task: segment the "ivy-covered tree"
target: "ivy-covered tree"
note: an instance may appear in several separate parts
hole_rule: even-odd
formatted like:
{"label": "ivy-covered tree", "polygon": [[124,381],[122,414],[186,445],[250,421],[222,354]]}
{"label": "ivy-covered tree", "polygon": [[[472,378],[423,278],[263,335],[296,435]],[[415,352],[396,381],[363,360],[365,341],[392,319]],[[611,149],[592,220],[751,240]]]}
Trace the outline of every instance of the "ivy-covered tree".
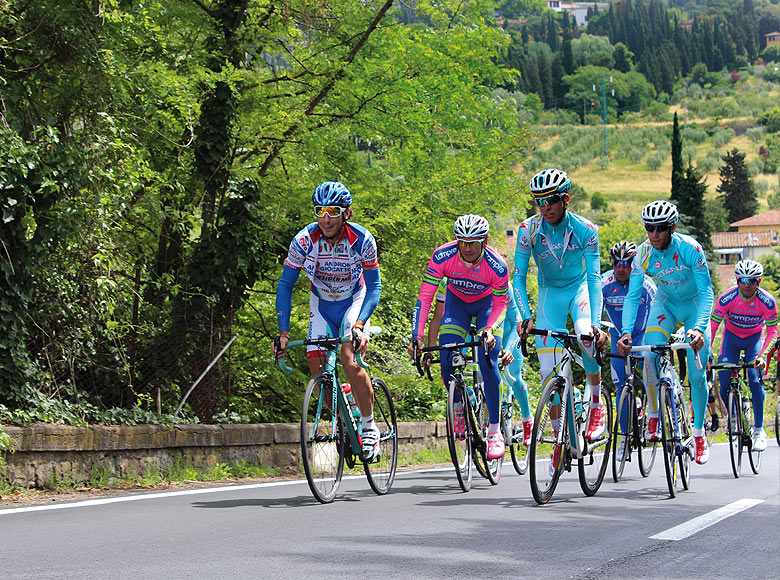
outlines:
{"label": "ivy-covered tree", "polygon": [[745,160],[745,154],[734,148],[721,157],[724,164],[719,168],[720,183],[716,191],[721,194],[724,206],[727,212],[729,224],[755,215],[758,208],[757,196],[754,185],[749,176]]}

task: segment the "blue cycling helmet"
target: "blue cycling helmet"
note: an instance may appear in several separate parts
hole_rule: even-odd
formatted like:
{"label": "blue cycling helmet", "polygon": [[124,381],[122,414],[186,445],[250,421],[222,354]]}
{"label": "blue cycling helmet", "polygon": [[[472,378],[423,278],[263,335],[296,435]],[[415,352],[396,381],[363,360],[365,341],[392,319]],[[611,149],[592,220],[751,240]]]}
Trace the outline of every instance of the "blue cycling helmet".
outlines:
{"label": "blue cycling helmet", "polygon": [[327,181],[316,187],[312,197],[313,205],[326,206],[341,206],[346,207],[352,205],[352,196],[346,186],[339,182],[333,181]]}
{"label": "blue cycling helmet", "polygon": [[553,168],[549,168],[541,171],[532,178],[529,185],[530,192],[535,199],[557,193],[566,193],[570,191],[571,187],[571,182],[566,172]]}

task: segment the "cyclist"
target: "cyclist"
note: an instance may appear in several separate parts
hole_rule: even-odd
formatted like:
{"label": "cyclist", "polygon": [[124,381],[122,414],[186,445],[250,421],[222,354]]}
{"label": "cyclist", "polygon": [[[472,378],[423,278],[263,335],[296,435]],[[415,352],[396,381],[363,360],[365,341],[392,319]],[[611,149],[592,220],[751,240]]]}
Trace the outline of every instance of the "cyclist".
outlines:
{"label": "cyclist", "polygon": [[[613,326],[609,331],[613,352],[616,352],[618,340],[622,330],[622,317],[624,300],[628,290],[631,271],[631,263],[637,251],[636,243],[626,241],[619,241],[611,248],[610,253],[613,269],[606,272],[602,275],[602,294],[605,314]],[[648,317],[650,305],[656,292],[656,284],[646,275],[643,280],[643,285],[639,308],[636,321],[632,331],[632,343],[636,345],[642,344]],[[618,402],[626,377],[624,360],[612,358],[611,363],[611,371],[613,383],[616,389],[616,400]],[[628,412],[624,409],[619,412],[620,420],[620,432],[626,433]],[[619,443],[618,456],[622,456],[625,439],[621,438]]]}
{"label": "cyclist", "polygon": [[[499,253],[487,244],[489,236],[489,225],[485,217],[469,214],[458,217],[454,225],[455,240],[436,248],[427,267],[413,314],[412,341],[408,349],[411,357],[415,343],[420,349],[432,301],[443,276],[448,278],[443,322],[439,336],[439,345],[465,340],[474,316],[478,330],[485,339],[492,367],[488,368],[483,348],[479,347],[478,364],[483,377],[489,417],[488,442],[488,458],[493,459],[502,457],[506,449],[500,432],[499,387],[500,379],[497,361],[498,349],[494,348],[495,342],[494,331],[501,323],[507,303],[508,267]],[[441,359],[442,378],[446,387],[450,384],[452,372],[451,355],[443,353]],[[455,424],[456,433],[465,429],[462,401],[457,401]]]}
{"label": "cyclist", "polygon": [[[514,290],[523,322],[517,327],[524,340],[527,335],[526,331],[532,320],[527,289],[527,276],[532,253],[538,268],[538,309],[535,327],[566,332],[567,315],[571,314],[576,334],[589,334],[595,341],[580,342],[587,381],[591,401],[589,422],[586,435],[591,441],[602,435],[605,429],[605,413],[600,397],[601,372],[595,358],[595,347],[601,348],[608,335],[599,329],[602,304],[598,231],[595,225],[588,220],[568,210],[571,184],[566,172],[555,169],[544,169],[530,180],[530,191],[540,211],[520,224],[515,256]],[[551,374],[561,348],[547,346],[545,337],[536,336],[536,347],[543,381]],[[554,470],[560,457],[552,456],[550,467]]]}
{"label": "cyclist", "polygon": [[[705,369],[698,370],[694,362],[694,353],[698,351],[705,368],[710,352],[710,337],[706,330],[713,303],[713,295],[710,276],[704,252],[696,240],[689,236],[675,232],[679,216],[678,208],[667,200],[652,201],[642,209],[642,218],[649,238],[640,246],[633,260],[628,292],[625,298],[622,321],[622,335],[618,343],[619,353],[628,355],[632,341],[632,332],[637,318],[645,274],[653,278],[657,285],[657,292],[650,308],[644,343],[650,345],[666,344],[678,321],[684,325],[692,350],[688,351],[688,367],[690,375],[692,405],[694,416],[693,432],[695,444],[696,462],[702,465],[708,461],[709,451],[703,428],[708,395]],[[649,412],[648,431],[650,440],[658,440],[658,396],[657,391],[659,367],[657,352],[645,356],[646,387],[648,391]]]}
{"label": "cyclist", "polygon": [[[503,322],[495,333],[496,338],[501,340],[501,350],[499,354],[502,363],[514,380],[513,382],[507,381],[514,392],[515,398],[520,406],[523,429],[523,444],[528,447],[532,435],[533,424],[526,382],[522,378],[522,372],[524,357],[519,345],[516,325],[520,322],[519,313],[514,296],[512,285],[510,282],[507,294],[508,298],[506,314]],[[446,294],[446,276],[440,283],[436,297],[436,304],[433,317],[428,326],[427,347],[435,346],[437,340],[441,321],[443,317]]]}
{"label": "cyclist", "polygon": [[[273,353],[278,357],[285,356],[288,340],[293,288],[302,269],[311,281],[308,338],[335,337],[351,334],[358,342],[358,353],[365,353],[369,337],[364,331],[364,326],[377,306],[381,295],[381,280],[374,236],[362,226],[348,221],[353,217],[351,192],[342,183],[330,181],[321,184],[314,189],[312,200],[317,221],[306,226],[292,239],[277,290],[276,304],[279,333],[279,348]],[[373,420],[373,389],[367,372],[356,363],[352,343],[344,343],[341,348],[341,361],[362,416],[361,436],[363,461],[371,461],[379,451],[379,431]],[[307,346],[307,356],[311,374],[316,375],[324,370],[325,352],[315,346]]]}
{"label": "cyclist", "polygon": [[[776,301],[770,293],[759,286],[763,275],[763,267],[759,262],[747,259],[738,262],[735,267],[737,285],[726,290],[717,300],[710,320],[711,342],[714,340],[719,325],[725,320],[722,343],[719,358],[719,363],[739,363],[742,352],[746,363],[754,362],[754,368],[748,369],[748,382],[752,395],[754,415],[753,446],[756,451],[766,450],[767,439],[763,424],[763,412],[765,391],[758,373],[766,367],[764,355],[778,335]],[[730,371],[722,370],[718,372],[721,399],[728,401]],[[762,330],[765,325],[766,332],[762,343],[761,339]]]}

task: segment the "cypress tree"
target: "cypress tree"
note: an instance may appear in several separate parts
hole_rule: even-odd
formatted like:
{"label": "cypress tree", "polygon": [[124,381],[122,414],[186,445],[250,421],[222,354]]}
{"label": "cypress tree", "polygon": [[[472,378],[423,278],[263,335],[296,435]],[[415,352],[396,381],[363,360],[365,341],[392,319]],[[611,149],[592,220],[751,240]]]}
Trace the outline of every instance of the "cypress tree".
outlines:
{"label": "cypress tree", "polygon": [[719,172],[721,182],[717,189],[720,194],[728,216],[729,224],[755,215],[758,208],[758,201],[754,185],[749,177],[745,161],[745,154],[740,152],[735,148],[721,158],[724,163]]}
{"label": "cypress tree", "polygon": [[682,139],[680,131],[677,112],[675,111],[673,121],[673,129],[671,143],[672,171],[671,176],[671,200],[679,206],[684,206],[688,201],[682,196],[681,183],[684,176],[684,169],[682,153]]}
{"label": "cypress tree", "polygon": [[688,165],[680,179],[679,186],[681,199],[686,201],[682,204],[678,204],[681,214],[683,224],[687,226],[688,231],[702,246],[706,253],[710,253],[713,249],[711,237],[712,226],[706,215],[705,208],[705,197],[707,190],[706,180],[689,161]]}

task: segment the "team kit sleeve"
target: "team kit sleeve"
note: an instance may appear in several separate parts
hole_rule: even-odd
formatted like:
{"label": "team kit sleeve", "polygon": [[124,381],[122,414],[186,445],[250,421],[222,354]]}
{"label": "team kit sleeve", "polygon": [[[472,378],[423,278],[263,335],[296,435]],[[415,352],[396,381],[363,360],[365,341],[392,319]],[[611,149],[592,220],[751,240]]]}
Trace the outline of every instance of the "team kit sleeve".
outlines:
{"label": "team kit sleeve", "polygon": [[520,317],[513,294],[513,289],[511,285],[509,286],[507,300],[507,309],[503,324],[504,329],[502,339],[502,350],[507,350],[514,342],[517,336],[517,325],[520,321]]}
{"label": "team kit sleeve", "polygon": [[515,255],[515,266],[513,276],[513,288],[516,301],[522,320],[532,318],[527,289],[527,277],[531,254],[531,247],[530,228],[526,222],[522,223],[518,233]]}
{"label": "team kit sleeve", "polygon": [[696,244],[695,246],[689,246],[689,252],[690,266],[692,270],[700,301],[698,315],[695,328],[703,333],[707,332],[708,325],[713,308],[714,298],[710,274],[705,255],[700,245]]}
{"label": "team kit sleeve", "polygon": [[358,315],[358,319],[364,322],[368,320],[377,307],[381,296],[381,289],[382,285],[378,259],[377,245],[373,235],[366,231],[366,235],[361,252],[361,262],[363,269],[363,276],[366,287],[366,294],[360,311]]}
{"label": "team kit sleeve", "polygon": [[440,283],[445,274],[443,270],[442,264],[439,264],[434,260],[436,252],[434,252],[426,269],[413,313],[412,330],[412,340],[422,339],[425,333],[425,328],[430,311],[431,305],[435,296]]}
{"label": "team kit sleeve", "polygon": [[761,357],[769,349],[772,343],[778,335],[778,316],[777,312],[776,301],[770,293],[766,292],[764,293],[765,300],[763,302],[767,311],[765,317],[765,321],[766,331],[764,341],[761,350]]}
{"label": "team kit sleeve", "polygon": [[486,323],[487,327],[494,328],[502,321],[507,307],[508,281],[508,266],[497,252],[493,257],[497,258],[501,266],[495,270],[495,280],[493,285],[492,298],[492,306],[490,314]]}
{"label": "team kit sleeve", "polygon": [[592,228],[592,234],[586,239],[584,254],[586,274],[591,311],[591,326],[600,327],[603,305],[602,288],[600,268],[599,240],[598,231],[595,226],[590,225],[587,227]]}
{"label": "team kit sleeve", "polygon": [[292,241],[289,247],[287,259],[286,258],[281,277],[277,287],[276,300],[277,321],[280,332],[289,332],[293,289],[298,278],[305,259],[306,255],[298,239],[302,235],[301,231]]}
{"label": "team kit sleeve", "polygon": [[729,293],[728,291],[720,296],[714,306],[710,319],[710,326],[711,344],[714,343],[718,328],[725,318],[728,312],[728,304],[725,299],[726,295]]}
{"label": "team kit sleeve", "polygon": [[646,273],[641,264],[640,251],[634,257],[632,263],[632,269],[629,281],[629,288],[625,298],[623,307],[621,335],[627,334],[631,335],[636,320],[643,287],[643,279]]}

